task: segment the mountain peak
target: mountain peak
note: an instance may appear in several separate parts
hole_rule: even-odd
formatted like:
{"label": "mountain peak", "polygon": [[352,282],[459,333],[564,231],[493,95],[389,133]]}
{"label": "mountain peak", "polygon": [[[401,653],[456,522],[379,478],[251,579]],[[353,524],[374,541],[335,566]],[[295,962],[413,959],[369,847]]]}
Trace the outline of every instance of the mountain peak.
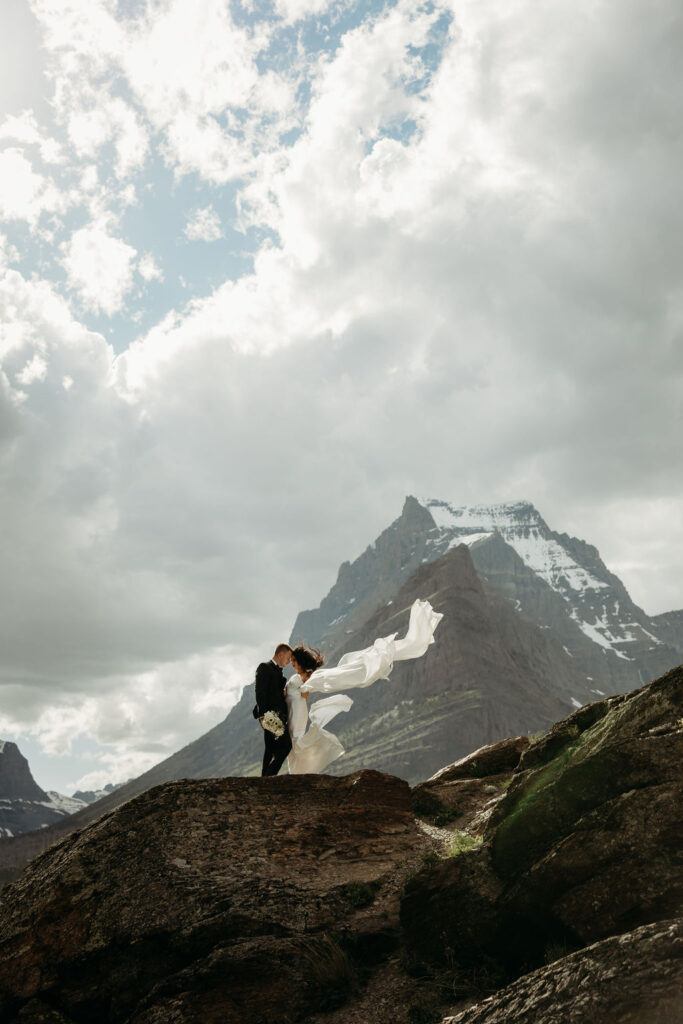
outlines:
{"label": "mountain peak", "polygon": [[419,527],[425,529],[431,529],[436,525],[431,514],[424,504],[412,495],[406,496],[400,519],[402,523],[411,527]]}
{"label": "mountain peak", "polygon": [[38,785],[33,778],[28,762],[14,742],[0,740],[0,799],[11,800],[48,801],[48,796]]}

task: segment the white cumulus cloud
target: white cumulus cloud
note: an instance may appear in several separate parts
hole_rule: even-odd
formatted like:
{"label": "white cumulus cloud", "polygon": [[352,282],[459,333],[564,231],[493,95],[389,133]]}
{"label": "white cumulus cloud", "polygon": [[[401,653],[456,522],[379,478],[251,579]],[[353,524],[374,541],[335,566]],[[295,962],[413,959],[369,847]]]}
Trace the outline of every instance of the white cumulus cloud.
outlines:
{"label": "white cumulus cloud", "polygon": [[67,272],[70,287],[77,292],[85,308],[111,316],[121,309],[126,295],[133,285],[133,273],[136,250],[121,239],[110,234],[105,225],[92,224],[74,232],[70,239],[64,246],[63,264]]}
{"label": "white cumulus cloud", "polygon": [[145,253],[138,262],[138,271],[145,281],[149,282],[155,280],[162,281],[164,278],[163,270],[159,267],[151,253]]}
{"label": "white cumulus cloud", "polygon": [[15,148],[8,148],[0,153],[0,218],[7,220],[23,220],[34,227],[44,211],[53,211],[62,210],[65,206],[65,200],[47,178],[34,170],[31,162],[22,152]]}

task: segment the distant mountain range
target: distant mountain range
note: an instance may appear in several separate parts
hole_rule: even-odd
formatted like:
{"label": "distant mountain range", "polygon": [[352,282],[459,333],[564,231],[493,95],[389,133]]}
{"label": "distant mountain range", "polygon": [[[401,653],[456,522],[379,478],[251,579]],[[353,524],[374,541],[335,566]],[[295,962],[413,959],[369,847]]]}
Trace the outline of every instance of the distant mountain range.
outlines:
{"label": "distant mountain range", "polygon": [[84,804],[91,804],[105,797],[121,787],[122,783],[114,784],[109,783],[99,790],[78,790],[72,794],[72,798]]}
{"label": "distant mountain range", "polygon": [[[586,703],[637,687],[683,661],[683,610],[650,617],[633,602],[621,581],[605,567],[596,548],[583,541],[553,532],[530,503],[458,507],[441,500],[407,497],[401,515],[352,563],[342,563],[336,582],[317,608],[299,613],[290,639],[322,647],[332,665],[347,651],[369,646],[377,637],[406,630],[411,602],[420,596],[444,614],[433,645],[422,659],[397,664],[389,680],[353,693],[354,707],[332,723],[348,753],[331,767],[334,775],[364,767],[381,769],[417,782],[476,748],[508,736],[538,732]],[[0,842],[0,866],[23,863],[53,840],[156,784],[176,779],[255,774],[260,768],[261,736],[251,716],[253,687],[247,686],[235,708],[214,728],[143,775],[41,832]]]}

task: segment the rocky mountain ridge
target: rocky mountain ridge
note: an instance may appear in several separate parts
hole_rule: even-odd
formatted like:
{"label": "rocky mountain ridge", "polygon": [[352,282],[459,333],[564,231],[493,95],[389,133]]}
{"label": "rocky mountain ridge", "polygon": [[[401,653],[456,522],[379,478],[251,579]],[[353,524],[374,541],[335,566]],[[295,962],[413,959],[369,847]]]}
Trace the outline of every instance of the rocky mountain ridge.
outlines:
{"label": "rocky mountain ridge", "polygon": [[0,895],[0,1018],[8,1024],[80,1024],[101,1019],[117,1024],[260,1024],[267,1020],[288,1024],[555,1024],[673,1024],[683,1012],[683,887],[679,814],[683,789],[683,667],[640,689],[579,708],[535,741],[519,736],[476,751],[414,788],[390,775],[365,770],[340,778],[313,776],[184,780],[148,790],[49,849]]}

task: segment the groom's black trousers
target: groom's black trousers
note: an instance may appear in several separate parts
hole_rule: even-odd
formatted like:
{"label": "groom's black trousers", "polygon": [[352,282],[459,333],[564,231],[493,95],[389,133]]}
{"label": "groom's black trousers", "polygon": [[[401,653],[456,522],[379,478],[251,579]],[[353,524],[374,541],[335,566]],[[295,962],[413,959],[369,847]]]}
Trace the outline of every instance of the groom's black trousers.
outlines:
{"label": "groom's black trousers", "polygon": [[284,734],[280,737],[276,739],[271,732],[264,730],[265,749],[262,767],[262,776],[276,776],[285,760],[292,748],[291,738],[286,728]]}

